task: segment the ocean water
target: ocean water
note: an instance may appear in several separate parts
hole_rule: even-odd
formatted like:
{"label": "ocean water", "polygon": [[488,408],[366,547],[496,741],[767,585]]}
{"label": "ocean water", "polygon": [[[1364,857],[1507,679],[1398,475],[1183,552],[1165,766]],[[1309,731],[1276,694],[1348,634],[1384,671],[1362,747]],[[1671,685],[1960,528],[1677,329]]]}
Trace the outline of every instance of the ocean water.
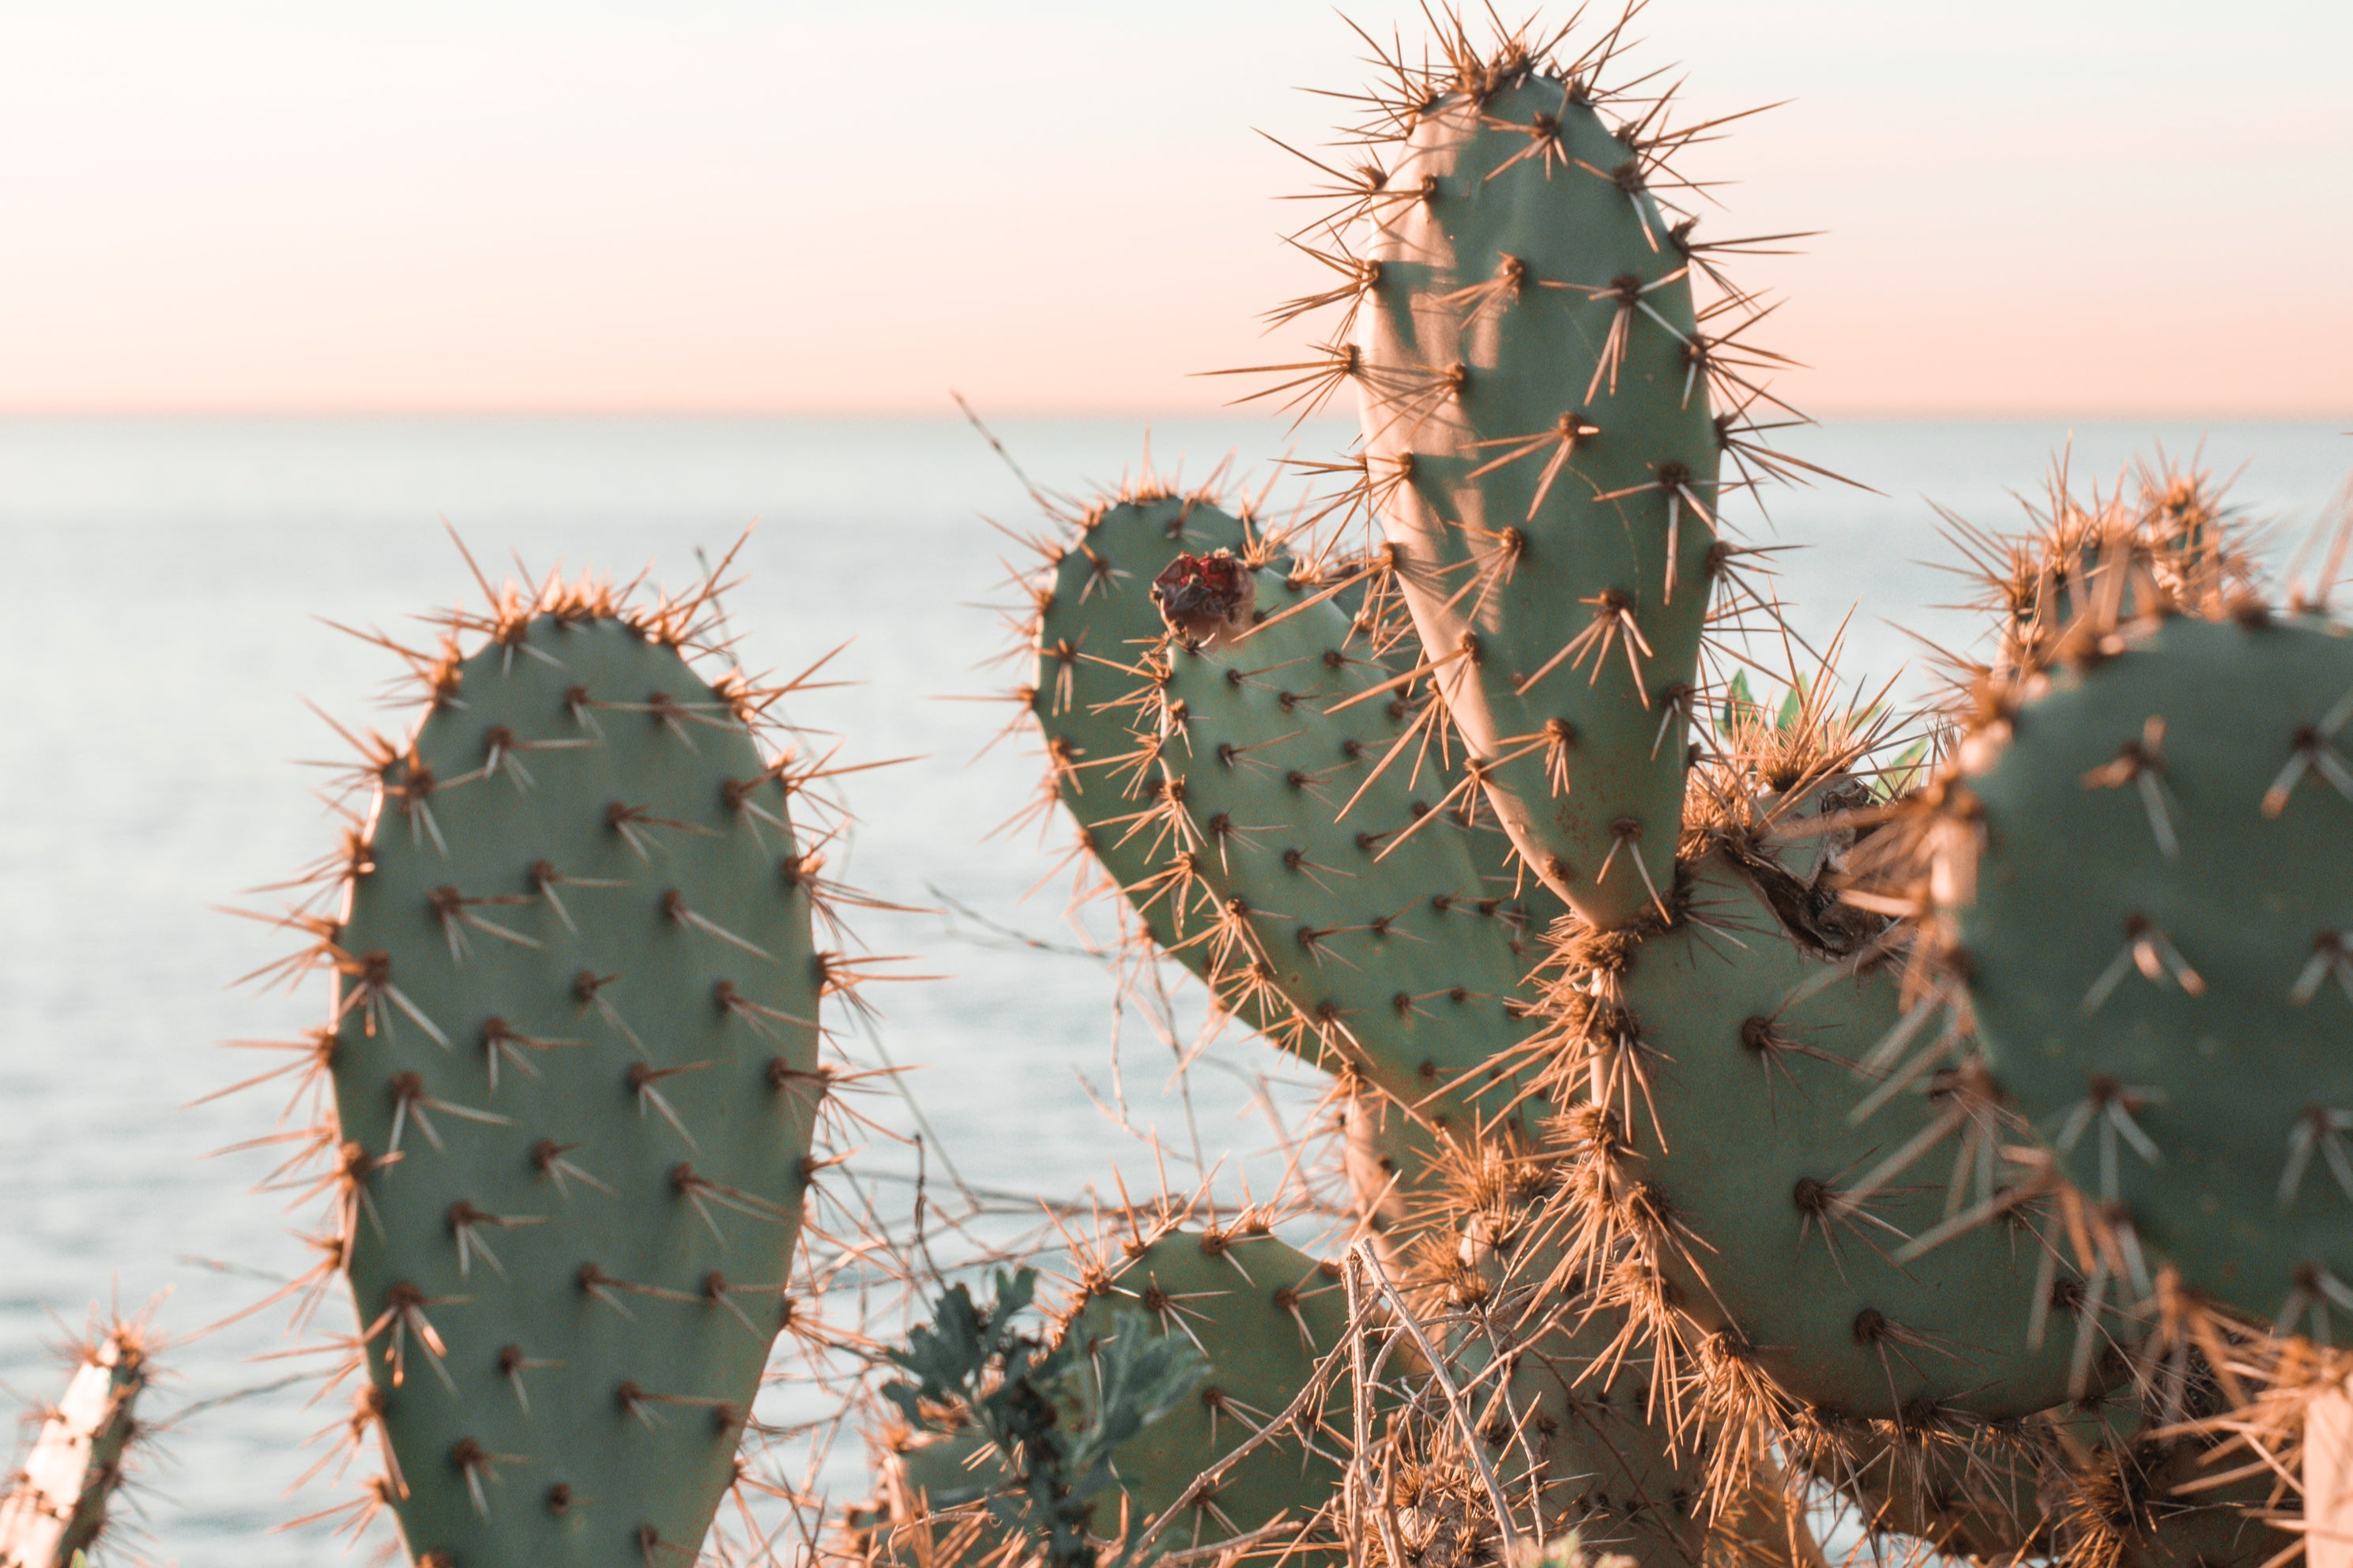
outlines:
{"label": "ocean water", "polygon": [[[324,997],[230,986],[286,946],[280,934],[215,911],[324,849],[332,825],[312,793],[340,743],[301,700],[346,720],[396,729],[406,718],[375,709],[393,661],[321,621],[402,632],[411,616],[471,592],[444,520],[493,571],[516,554],[540,574],[558,561],[682,584],[754,522],[729,610],[747,665],[786,673],[848,642],[828,670],[858,684],[801,695],[790,717],[839,738],[842,762],[920,759],[839,781],[858,816],[847,874],[885,900],[947,913],[871,913],[857,923],[871,947],[941,978],[878,989],[879,1039],[849,1042],[902,1063],[943,1155],[974,1185],[1072,1200],[1120,1170],[1132,1191],[1186,1182],[1197,1138],[1225,1194],[1265,1190],[1279,1162],[1275,1122],[1296,1123],[1314,1090],[1251,1040],[1226,1040],[1191,1077],[1192,1117],[1169,1086],[1166,1049],[1132,1018],[1121,1027],[1129,1118],[1159,1149],[1106,1118],[1115,984],[1065,921],[1050,846],[989,831],[1022,808],[1039,783],[1035,751],[1018,738],[985,751],[1006,710],[951,700],[1006,688],[1011,542],[982,516],[1020,531],[1039,521],[1020,484],[959,420],[0,421],[0,611],[16,674],[0,735],[0,1378],[23,1405],[55,1396],[63,1374],[47,1352],[98,1302],[149,1303],[166,1337],[215,1322],[302,1264],[277,1201],[248,1192],[272,1163],[266,1151],[206,1159],[209,1151],[270,1133],[278,1100],[262,1094],[183,1108],[255,1068],[217,1042],[288,1037],[321,1016]],[[2162,449],[2240,477],[2234,494],[2286,553],[2353,468],[2353,442],[2328,426],[2087,426],[1846,423],[1804,432],[1791,448],[1873,487],[1784,489],[1736,518],[1752,542],[1800,546],[1772,557],[1799,637],[1819,649],[1843,626],[1849,678],[1926,692],[1925,644],[1966,647],[1975,629],[1938,530],[1937,504],[1978,524],[2005,525],[2069,441],[2078,480],[2109,480],[2127,460]],[[140,1474],[126,1556],[196,1568],[283,1568],[343,1560],[323,1528],[271,1535],[275,1523],[343,1500],[330,1484],[287,1495],[340,1406],[305,1406],[266,1317],[180,1346],[151,1412],[164,1426]],[[1193,420],[1149,432],[1155,464],[1198,481],[1229,454],[1278,514],[1291,492],[1272,459],[1340,446],[1344,425]],[[1147,432],[1134,421],[1004,421],[999,433],[1040,485],[1082,495],[1136,471]],[[854,1160],[882,1180],[913,1169],[907,1149],[879,1139]],[[903,1130],[913,1113],[886,1097],[876,1114]]]}

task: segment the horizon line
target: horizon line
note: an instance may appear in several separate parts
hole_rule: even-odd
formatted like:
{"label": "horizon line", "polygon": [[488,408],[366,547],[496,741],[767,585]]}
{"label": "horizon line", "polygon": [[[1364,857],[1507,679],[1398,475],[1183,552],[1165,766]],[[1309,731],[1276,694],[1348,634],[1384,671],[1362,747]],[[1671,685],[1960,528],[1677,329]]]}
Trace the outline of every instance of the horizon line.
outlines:
{"label": "horizon line", "polygon": [[[964,423],[967,416],[951,403],[934,407],[886,405],[827,408],[765,405],[0,405],[0,422],[124,420],[380,421],[770,421],[933,420]],[[2353,437],[2353,405],[2333,410],[2312,408],[2254,409],[2119,408],[2067,411],[2031,406],[2010,409],[1887,405],[1870,408],[1829,408],[1810,416],[1805,423],[2004,424],[2009,423],[2282,425],[2347,426],[2340,433]],[[1153,411],[1137,408],[1012,405],[982,410],[987,418],[1157,424],[1283,422],[1281,416],[1219,407]],[[1348,412],[1324,412],[1299,422],[1356,422]]]}

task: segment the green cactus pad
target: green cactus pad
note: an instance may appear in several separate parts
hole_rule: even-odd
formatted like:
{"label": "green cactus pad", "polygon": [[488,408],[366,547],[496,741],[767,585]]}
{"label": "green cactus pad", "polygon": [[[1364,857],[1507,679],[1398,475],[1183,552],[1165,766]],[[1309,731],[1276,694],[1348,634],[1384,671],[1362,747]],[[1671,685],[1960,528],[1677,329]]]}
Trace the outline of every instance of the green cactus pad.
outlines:
{"label": "green cactus pad", "polygon": [[1984,1227],[1899,1268],[1890,1255],[1947,1217],[1947,1193],[1897,1182],[1850,1207],[1842,1198],[1944,1109],[1928,1094],[1902,1094],[1858,1127],[1850,1115],[1861,1093],[1853,1066],[1904,1018],[1895,983],[1880,972],[1831,980],[1789,942],[1746,879],[1714,858],[1690,868],[1689,909],[1676,926],[1642,941],[1620,981],[1624,1015],[1597,1005],[1583,1026],[1597,1064],[1617,1059],[1629,1029],[1639,1038],[1648,1075],[1641,1089],[1610,1093],[1633,1173],[1665,1221],[1657,1260],[1695,1316],[1726,1321],[1775,1381],[1797,1398],[1854,1417],[1894,1417],[1932,1404],[1982,1416],[2021,1416],[2064,1401],[2069,1392],[2073,1320],[2055,1311],[2041,1349],[2030,1347],[2030,1312],[2043,1251],[2030,1231]]}
{"label": "green cactus pad", "polygon": [[[1956,911],[1969,996],[1998,1083],[2057,1153],[2067,1174],[2199,1288],[2263,1320],[2310,1330],[2317,1314],[2353,1309],[2353,637],[2315,623],[2239,624],[2177,618],[2124,640],[2115,656],[2042,678],[2009,720],[1979,733],[1963,752],[1964,783],[1982,832],[1971,900]],[[1967,890],[1948,866],[1945,891],[1957,901]]]}
{"label": "green cactus pad", "polygon": [[[1036,660],[1033,684],[1025,698],[1047,743],[1050,786],[1077,827],[1082,849],[1126,899],[1160,952],[1175,952],[1197,974],[1205,974],[1206,953],[1181,946],[1174,905],[1160,885],[1172,862],[1169,846],[1139,819],[1151,805],[1122,763],[1143,745],[1136,730],[1147,721],[1134,700],[1140,670],[1165,631],[1149,590],[1155,577],[1181,553],[1248,549],[1251,532],[1248,523],[1198,496],[1154,495],[1104,502],[1088,512],[1041,586],[1032,639]],[[1287,1009],[1267,1010],[1261,995],[1223,995],[1251,1027],[1271,1032],[1290,1023]]]}
{"label": "green cactus pad", "polygon": [[[1155,1420],[1114,1451],[1121,1495],[1096,1502],[1092,1529],[1099,1537],[1117,1538],[1124,1509],[1129,1540],[1138,1538],[1208,1470],[1290,1406],[1345,1331],[1345,1294],[1335,1271],[1267,1235],[1168,1230],[1126,1246],[1117,1269],[1096,1274],[1055,1327],[1058,1336],[1078,1336],[1090,1359],[1121,1323],[1182,1337],[1206,1357],[1209,1374],[1198,1393]],[[974,1508],[1010,1484],[1002,1458],[976,1426],[894,1439],[881,1455],[878,1500],[851,1519],[852,1532],[895,1561],[909,1558],[919,1528],[938,1539],[975,1533],[985,1550],[1003,1541],[1003,1527]],[[1340,1477],[1333,1456],[1345,1450],[1349,1419],[1344,1397],[1332,1405],[1316,1397],[1304,1413],[1307,1428],[1320,1432],[1312,1454],[1289,1431],[1248,1455],[1158,1536],[1152,1554],[1213,1542],[1267,1525],[1280,1514],[1299,1524],[1313,1517]],[[1066,1387],[1062,1420],[1083,1421],[1093,1389]]]}
{"label": "green cactus pad", "polygon": [[692,1555],[733,1477],[735,1446],[782,1322],[820,1089],[814,1019],[824,974],[811,942],[808,880],[786,816],[786,789],[730,701],[667,644],[607,614],[517,618],[484,650],[452,667],[408,753],[385,763],[337,944],[333,1088],[351,1189],[343,1217],[374,1406],[396,1465],[395,1507],[412,1553],[451,1568],[640,1568],[659,1552]]}
{"label": "green cactus pad", "polygon": [[1641,184],[1639,150],[1606,127],[1581,87],[1522,65],[1480,92],[1447,94],[1416,114],[1356,244],[1376,272],[1359,315],[1354,363],[1368,465],[1408,602],[1449,709],[1479,760],[1499,816],[1531,868],[1590,921],[1607,929],[1629,923],[1672,879],[1686,763],[1687,705],[1711,591],[1719,453],[1683,249]]}
{"label": "green cactus pad", "polygon": [[[1032,637],[1036,663],[1027,700],[1048,744],[1052,785],[1094,859],[1123,890],[1143,887],[1164,867],[1152,852],[1151,835],[1127,831],[1143,803],[1132,796],[1115,765],[1138,749],[1137,730],[1145,721],[1132,701],[1140,670],[1163,637],[1164,626],[1148,591],[1155,578],[1181,553],[1247,549],[1250,535],[1247,523],[1201,498],[1170,495],[1106,502],[1087,514],[1042,586]],[[1165,950],[1176,944],[1165,902],[1140,911],[1155,940]]]}
{"label": "green cactus pad", "polygon": [[1644,1407],[1648,1392],[1639,1378],[1621,1374],[1604,1386],[1577,1381],[1606,1356],[1620,1322],[1599,1316],[1575,1332],[1558,1331],[1536,1340],[1509,1380],[1512,1401],[1529,1414],[1529,1447],[1537,1458],[1535,1486],[1549,1520],[1577,1522],[1594,1547],[1632,1554],[1640,1564],[1697,1564],[1704,1559],[1708,1533],[1702,1509],[1703,1459],[1693,1444],[1675,1445],[1659,1412]]}
{"label": "green cactus pad", "polygon": [[[1400,721],[1378,690],[1387,671],[1351,654],[1347,617],[1328,603],[1277,615],[1247,634],[1199,649],[1175,644],[1159,693],[1166,729],[1159,754],[1170,802],[1186,818],[1176,837],[1208,894],[1187,937],[1223,968],[1253,975],[1318,1027],[1300,1047],[1335,1050],[1325,1068],[1352,1068],[1398,1104],[1423,1110],[1440,1129],[1504,1114],[1519,1091],[1500,1068],[1531,1030],[1519,992],[1535,954],[1530,917],[1507,870],[1473,858],[1482,846],[1454,819],[1469,788],[1441,768],[1416,765],[1413,743],[1377,777],[1372,776],[1400,734]],[[1281,604],[1281,579],[1260,573],[1261,600]]]}
{"label": "green cactus pad", "polygon": [[[1207,1356],[1211,1373],[1198,1395],[1152,1424],[1120,1450],[1116,1469],[1137,1521],[1156,1521],[1202,1473],[1284,1412],[1345,1334],[1347,1316],[1344,1288],[1332,1271],[1273,1237],[1178,1230],[1131,1249],[1114,1271],[1092,1282],[1082,1303],[1062,1321],[1061,1332],[1096,1338],[1112,1331],[1115,1312],[1141,1307],[1158,1333],[1184,1334]],[[1318,1415],[1327,1434],[1310,1453],[1288,1432],[1240,1460],[1159,1537],[1164,1549],[1181,1550],[1257,1530],[1281,1516],[1303,1524],[1338,1484],[1349,1423],[1345,1399],[1310,1407],[1311,1430]]]}

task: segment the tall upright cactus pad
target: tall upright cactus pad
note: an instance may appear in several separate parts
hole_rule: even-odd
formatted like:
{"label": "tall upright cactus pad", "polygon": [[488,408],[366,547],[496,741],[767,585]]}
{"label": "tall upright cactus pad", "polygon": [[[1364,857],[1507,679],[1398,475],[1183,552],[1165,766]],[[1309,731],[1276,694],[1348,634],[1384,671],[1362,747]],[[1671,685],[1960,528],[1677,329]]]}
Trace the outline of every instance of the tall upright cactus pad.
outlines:
{"label": "tall upright cactus pad", "polygon": [[714,684],[689,662],[712,613],[709,587],[685,603],[630,615],[601,592],[557,589],[500,600],[481,647],[429,662],[429,710],[406,744],[370,743],[367,808],[336,873],[344,903],[318,950],[336,977],[331,1030],[322,1048],[335,1106],[318,1140],[340,1192],[334,1245],[356,1300],[365,1373],[352,1441],[380,1426],[387,1454],[387,1494],[412,1553],[442,1568],[566,1564],[630,1567],[697,1551],[723,1493],[771,1344],[793,1310],[788,1291],[815,1123],[828,1080],[818,1059],[817,1006],[832,968],[811,941],[818,861],[790,822],[796,779],[753,733],[765,701],[732,672]]}
{"label": "tall upright cactus pad", "polygon": [[1488,58],[1458,39],[1444,68],[1409,80],[1374,148],[1388,163],[1360,196],[1354,341],[1336,352],[1333,377],[1353,382],[1361,409],[1366,490],[1377,506],[1434,678],[1504,826],[1535,872],[1597,926],[1632,921],[1672,879],[1691,703],[1715,573],[1720,435],[1709,405],[1710,362],[1691,293],[1692,252],[1651,193],[1669,142],[1603,121],[1593,58],[1557,66],[1514,37]]}
{"label": "tall upright cactus pad", "polygon": [[1960,751],[1935,879],[1994,1079],[2126,1241],[2123,1273],[2141,1269],[2140,1247],[2173,1261],[2192,1287],[2289,1331],[2353,1308],[2353,635],[2321,621],[2175,617],[2079,643],[2073,658],[2009,689]]}
{"label": "tall upright cactus pad", "polygon": [[141,1430],[135,1405],[153,1375],[143,1322],[117,1321],[77,1348],[78,1365],[61,1399],[43,1418],[30,1453],[0,1498],[0,1568],[64,1568],[79,1563],[107,1529],[110,1505],[123,1484],[126,1457]]}

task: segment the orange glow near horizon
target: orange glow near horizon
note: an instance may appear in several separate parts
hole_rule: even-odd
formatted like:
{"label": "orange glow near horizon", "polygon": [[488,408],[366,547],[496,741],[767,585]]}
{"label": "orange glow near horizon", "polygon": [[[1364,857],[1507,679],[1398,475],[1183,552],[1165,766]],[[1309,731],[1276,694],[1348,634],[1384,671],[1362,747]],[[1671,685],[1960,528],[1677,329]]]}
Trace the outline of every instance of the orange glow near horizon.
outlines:
{"label": "orange glow near horizon", "polygon": [[[0,412],[946,412],[950,386],[1002,413],[1189,413],[1218,407],[1235,385],[1194,372],[1296,357],[1303,332],[1258,333],[1268,305],[1317,286],[1314,265],[1278,243],[1303,171],[1250,128],[1312,146],[1332,105],[1287,89],[1357,79],[1352,42],[1318,3],[1205,1],[1178,26],[1056,4],[1005,7],[1054,22],[1027,29],[911,0],[818,25],[700,0],[660,26],[524,5],[495,26],[431,3],[400,22],[337,24],[257,3],[246,18],[195,28],[162,6],[94,0],[93,19],[15,25],[0,62],[0,132],[16,150],[0,251]],[[2324,64],[2353,46],[2353,20],[2253,2],[2228,39],[2203,36],[2194,6],[2088,1],[2062,26],[2019,0],[1977,7],[1980,34],[1838,0],[1796,0],[1767,19],[1738,0],[1657,0],[1643,64],[1687,63],[1693,119],[1801,93],[1691,160],[1732,210],[1705,218],[1714,235],[1827,228],[1800,256],[1753,259],[1743,272],[1786,301],[1761,341],[1808,363],[1776,387],[1816,414],[2335,418],[2353,412],[2353,316],[2343,280],[2353,248],[2353,111]],[[1227,59],[1219,23],[1248,27],[1256,53]],[[2031,37],[1996,47],[2006,17]]]}

